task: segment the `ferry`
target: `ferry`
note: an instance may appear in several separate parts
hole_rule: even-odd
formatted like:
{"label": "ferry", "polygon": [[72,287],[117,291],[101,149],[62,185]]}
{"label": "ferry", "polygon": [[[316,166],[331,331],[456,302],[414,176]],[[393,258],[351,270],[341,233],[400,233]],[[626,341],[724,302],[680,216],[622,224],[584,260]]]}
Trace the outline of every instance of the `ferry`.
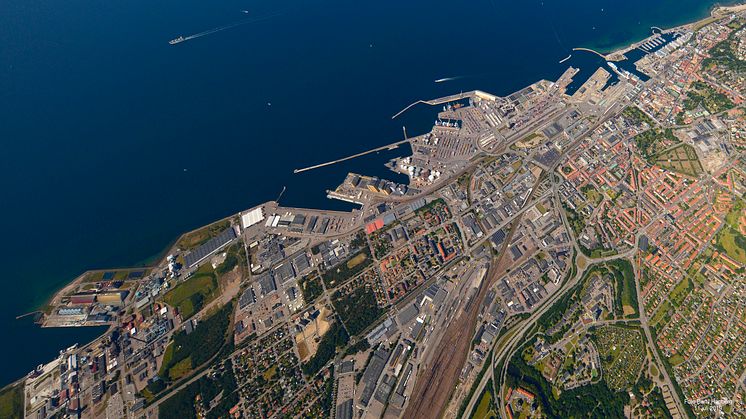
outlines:
{"label": "ferry", "polygon": [[182,42],[186,40],[185,39],[183,36],[178,36],[180,37],[170,40],[169,43],[170,45],[174,45]]}

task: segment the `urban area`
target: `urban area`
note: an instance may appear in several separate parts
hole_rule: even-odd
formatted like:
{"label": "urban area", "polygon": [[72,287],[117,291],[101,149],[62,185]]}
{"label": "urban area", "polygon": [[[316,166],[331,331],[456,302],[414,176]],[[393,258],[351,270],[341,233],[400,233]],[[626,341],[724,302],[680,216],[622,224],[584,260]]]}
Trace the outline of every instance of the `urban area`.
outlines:
{"label": "urban area", "polygon": [[61,348],[59,355],[0,392],[0,416],[39,418],[487,418],[596,417],[623,418],[745,417],[746,405],[746,8],[716,8],[706,20],[667,30],[653,29],[651,37],[604,57],[605,63],[573,93],[567,91],[579,69],[569,68],[555,81],[542,80],[504,98],[476,90],[425,102],[438,110],[431,132],[406,139],[413,153],[390,161],[387,166],[410,179],[406,184],[352,172],[327,196],[358,204],[352,212],[289,208],[270,201],[181,236],[162,261],[149,268],[88,271],[50,300],[41,319],[44,327],[108,326],[108,332],[88,345]]}

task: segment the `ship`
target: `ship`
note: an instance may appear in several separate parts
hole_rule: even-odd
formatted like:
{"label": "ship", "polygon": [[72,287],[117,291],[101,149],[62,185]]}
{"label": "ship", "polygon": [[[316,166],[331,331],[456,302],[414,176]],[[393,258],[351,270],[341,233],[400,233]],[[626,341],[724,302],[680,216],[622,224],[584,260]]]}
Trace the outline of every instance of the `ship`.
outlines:
{"label": "ship", "polygon": [[174,45],[182,42],[186,40],[185,39],[183,36],[178,36],[180,37],[170,40],[169,43],[170,45]]}

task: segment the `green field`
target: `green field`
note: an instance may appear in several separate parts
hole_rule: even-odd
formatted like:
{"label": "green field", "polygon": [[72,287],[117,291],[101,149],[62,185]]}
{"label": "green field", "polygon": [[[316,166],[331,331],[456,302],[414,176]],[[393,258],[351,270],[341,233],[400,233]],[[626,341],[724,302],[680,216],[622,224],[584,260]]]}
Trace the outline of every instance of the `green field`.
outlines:
{"label": "green field", "polygon": [[615,281],[616,299],[616,309],[618,317],[635,318],[639,317],[639,312],[636,287],[635,284],[634,272],[631,263],[626,259],[619,259],[607,263],[606,265],[614,277]]}
{"label": "green field", "polygon": [[175,364],[169,369],[168,374],[169,379],[175,381],[187,375],[192,369],[192,364],[191,357],[188,357]]}
{"label": "green field", "polygon": [[217,296],[218,284],[217,279],[210,264],[205,264],[194,274],[184,282],[179,284],[164,295],[164,302],[173,307],[177,308],[183,319],[187,319],[196,313],[203,306]]}
{"label": "green field", "polygon": [[23,384],[18,384],[4,389],[0,393],[0,417],[3,418],[14,419],[18,418],[19,419],[23,417]]}
{"label": "green field", "polygon": [[167,374],[167,370],[164,369],[164,367],[171,365],[174,353],[173,342],[166,347],[159,372],[159,376],[164,376]]}
{"label": "green field", "polygon": [[693,283],[689,278],[685,278],[677,284],[671,292],[669,296],[669,300],[673,303],[674,306],[679,307],[690,292],[693,288]]}
{"label": "green field", "polygon": [[671,365],[672,366],[676,366],[684,362],[686,360],[679,354],[675,354],[668,359],[670,360],[668,360]]}
{"label": "green field", "polygon": [[490,390],[492,386],[490,381],[487,386],[486,386],[478,405],[477,405],[476,409],[470,419],[489,419],[496,418],[496,413],[494,409],[493,396]]}
{"label": "green field", "polygon": [[180,238],[177,244],[181,249],[189,250],[198,246],[206,242],[217,235],[230,226],[230,220],[222,220],[199,229],[185,234]]}
{"label": "green field", "polygon": [[734,208],[726,217],[726,223],[723,227],[718,235],[717,243],[718,247],[730,257],[742,264],[746,264],[746,236],[742,235],[740,231],[740,219],[743,212],[743,201],[738,201]]}
{"label": "green field", "polygon": [[671,304],[667,301],[664,301],[653,315],[650,321],[650,326],[657,327],[659,323],[665,319],[668,313],[671,308]]}
{"label": "green field", "polygon": [[365,253],[360,253],[350,259],[346,262],[346,265],[348,269],[353,269],[360,264],[365,262],[367,258],[367,254]]}
{"label": "green field", "polygon": [[699,176],[704,170],[693,147],[688,144],[680,144],[661,153],[655,156],[655,164],[662,168],[689,176],[694,177]]}
{"label": "green field", "polygon": [[590,202],[595,206],[596,206],[603,200],[603,196],[592,184],[588,184],[580,188],[586,199]]}
{"label": "green field", "polygon": [[370,251],[367,247],[358,252],[358,253],[350,257],[347,261],[340,263],[334,267],[323,273],[322,277],[327,288],[338,286],[354,276],[361,272],[373,262]]}

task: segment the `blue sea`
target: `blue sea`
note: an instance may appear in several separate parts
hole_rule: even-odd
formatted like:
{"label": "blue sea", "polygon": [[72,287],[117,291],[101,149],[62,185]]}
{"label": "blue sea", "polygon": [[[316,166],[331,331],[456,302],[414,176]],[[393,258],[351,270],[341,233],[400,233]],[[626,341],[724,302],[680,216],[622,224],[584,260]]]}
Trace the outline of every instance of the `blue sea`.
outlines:
{"label": "blue sea", "polygon": [[[2,334],[0,384],[12,381],[74,342],[88,343],[101,329],[39,329],[28,318],[16,321],[15,316],[38,308],[60,287],[87,269],[139,265],[152,260],[182,232],[277,197],[284,185],[283,205],[345,209],[348,205],[327,200],[325,190],[335,187],[349,171],[394,178],[382,164],[404,150],[382,153],[297,175],[292,170],[401,140],[403,125],[411,136],[429,130],[437,110],[419,106],[392,121],[391,116],[411,102],[474,89],[505,95],[543,78],[554,80],[570,65],[582,68],[579,77],[588,77],[601,62],[591,54],[577,53],[563,65],[557,62],[579,46],[609,50],[649,36],[651,26],[669,27],[703,17],[714,2],[690,0],[641,1],[478,0],[458,3],[435,0],[353,2],[337,0],[102,1],[98,0],[5,0],[0,18],[0,214],[3,235],[0,245],[0,285],[4,291],[0,312],[0,330]],[[172,46],[168,40],[236,23],[241,24]]]}

